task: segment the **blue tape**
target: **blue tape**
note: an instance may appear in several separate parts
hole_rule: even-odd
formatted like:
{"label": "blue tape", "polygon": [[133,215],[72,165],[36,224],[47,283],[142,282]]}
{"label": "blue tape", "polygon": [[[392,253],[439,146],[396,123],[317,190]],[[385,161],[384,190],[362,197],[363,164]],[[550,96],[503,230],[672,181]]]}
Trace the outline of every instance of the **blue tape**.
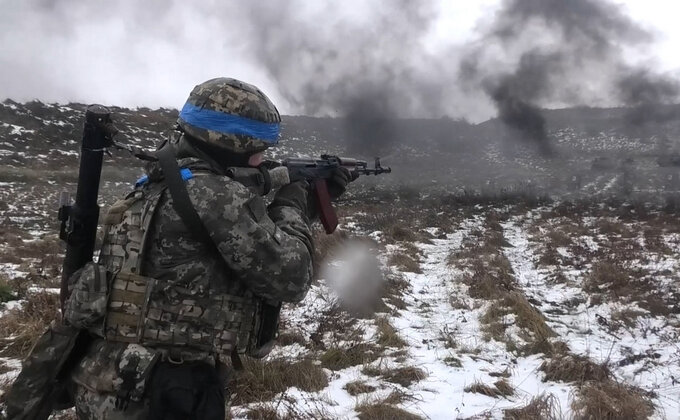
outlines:
{"label": "blue tape", "polygon": [[[189,168],[184,168],[180,169],[180,174],[183,180],[186,181],[193,178],[193,174]],[[144,175],[138,179],[135,184],[135,187],[139,187],[143,185],[148,182],[148,175]]]}
{"label": "blue tape", "polygon": [[267,143],[274,144],[278,143],[280,131],[280,123],[266,123],[248,118],[207,109],[202,108],[187,102],[182,109],[179,116],[185,122],[198,128],[204,129],[226,134],[234,134],[243,135],[259,139]]}

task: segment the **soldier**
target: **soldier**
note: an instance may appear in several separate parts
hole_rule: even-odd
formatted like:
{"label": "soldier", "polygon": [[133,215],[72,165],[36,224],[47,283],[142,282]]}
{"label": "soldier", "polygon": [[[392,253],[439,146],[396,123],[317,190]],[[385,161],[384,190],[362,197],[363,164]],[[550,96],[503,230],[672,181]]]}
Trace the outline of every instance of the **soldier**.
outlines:
{"label": "soldier", "polygon": [[[110,283],[104,324],[91,330],[97,336],[72,374],[76,411],[80,419],[225,419],[224,366],[239,364],[239,353],[262,358],[273,348],[281,302],[298,302],[305,297],[312,279],[313,242],[310,225],[316,214],[308,183],[300,180],[279,188],[268,207],[261,196],[267,189],[267,171],[262,168],[262,151],[278,142],[280,115],[269,99],[256,87],[231,78],[215,78],[195,87],[179,115],[177,133],[158,151],[159,162],[152,163],[132,193],[114,205],[104,219],[105,233],[99,261]],[[328,185],[333,199],[341,195],[352,178],[347,170],[339,167]],[[83,292],[73,292],[64,315],[73,320],[88,309],[82,306]],[[231,168],[251,168],[260,182],[248,182],[230,177]],[[183,180],[178,187],[171,169],[175,162]]]}

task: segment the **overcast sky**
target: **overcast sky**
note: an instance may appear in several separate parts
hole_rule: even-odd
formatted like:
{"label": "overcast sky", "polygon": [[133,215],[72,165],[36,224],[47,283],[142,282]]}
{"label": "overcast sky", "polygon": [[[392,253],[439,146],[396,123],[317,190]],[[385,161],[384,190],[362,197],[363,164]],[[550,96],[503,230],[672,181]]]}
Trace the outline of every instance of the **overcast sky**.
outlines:
{"label": "overcast sky", "polygon": [[[408,79],[408,88],[427,91],[413,106],[400,109],[402,115],[417,114],[413,109],[425,109],[422,114],[435,117],[446,115],[477,120],[492,116],[495,111],[479,89],[455,85],[461,58],[472,46],[485,42],[484,31],[502,5],[502,0],[437,0],[418,2],[405,0],[261,1],[218,1],[124,0],[112,1],[40,0],[0,0],[0,97],[22,101],[37,99],[47,102],[96,102],[119,106],[180,107],[195,84],[212,77],[231,76],[260,86],[285,114],[311,113],[334,114],[347,98],[339,93],[370,80],[372,86],[387,73],[392,90],[401,77]],[[674,72],[680,67],[680,2],[667,0],[607,1],[620,6],[621,11],[654,36],[654,40],[637,49],[624,47],[626,61],[639,62],[661,73]],[[607,104],[612,96],[591,94],[596,105]],[[428,98],[445,93],[446,97],[437,99],[439,105],[429,107]],[[571,105],[568,100],[558,99],[541,105]],[[324,102],[327,92],[334,92],[336,102]]]}

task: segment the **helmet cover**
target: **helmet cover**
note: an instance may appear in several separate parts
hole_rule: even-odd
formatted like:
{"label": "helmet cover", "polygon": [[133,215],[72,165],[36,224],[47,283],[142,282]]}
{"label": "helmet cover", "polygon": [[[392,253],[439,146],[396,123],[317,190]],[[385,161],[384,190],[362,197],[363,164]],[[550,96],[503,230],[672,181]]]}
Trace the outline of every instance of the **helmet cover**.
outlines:
{"label": "helmet cover", "polygon": [[278,143],[281,118],[279,112],[266,95],[253,85],[231,78],[215,78],[198,85],[193,89],[179,115],[178,123],[185,133],[199,141],[233,153],[250,155],[264,150]]}

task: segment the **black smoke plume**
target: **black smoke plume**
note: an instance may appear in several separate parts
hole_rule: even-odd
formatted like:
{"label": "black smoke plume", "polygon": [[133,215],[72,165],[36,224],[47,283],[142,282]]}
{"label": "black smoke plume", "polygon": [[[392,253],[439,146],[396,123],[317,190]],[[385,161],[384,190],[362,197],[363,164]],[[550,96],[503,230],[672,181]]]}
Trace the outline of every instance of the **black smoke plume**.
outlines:
{"label": "black smoke plume", "polygon": [[673,105],[680,95],[680,84],[678,80],[665,75],[654,74],[649,69],[627,69],[617,81],[617,85],[622,102],[630,106],[625,118],[629,124],[640,126],[649,123],[662,123],[680,118],[679,108]]}
{"label": "black smoke plume", "polygon": [[628,118],[635,124],[672,118],[677,115],[658,105],[678,100],[679,92],[677,82],[646,68],[633,66],[627,63],[624,48],[647,46],[654,39],[651,35],[625,15],[621,7],[607,0],[506,0],[503,4],[494,21],[483,30],[479,40],[467,53],[462,61],[460,76],[463,83],[482,88],[495,105],[500,119],[509,127],[519,132],[520,138],[532,140],[543,154],[549,154],[552,149],[541,108],[555,106],[593,105],[618,103],[631,108]]}

